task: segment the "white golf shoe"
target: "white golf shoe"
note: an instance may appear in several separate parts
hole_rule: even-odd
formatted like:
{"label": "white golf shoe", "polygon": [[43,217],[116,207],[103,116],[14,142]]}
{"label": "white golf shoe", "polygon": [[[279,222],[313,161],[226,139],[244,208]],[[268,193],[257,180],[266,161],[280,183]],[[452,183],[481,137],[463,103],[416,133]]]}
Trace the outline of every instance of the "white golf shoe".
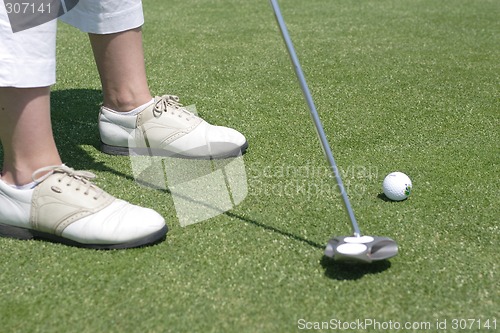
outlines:
{"label": "white golf shoe", "polygon": [[199,117],[185,109],[179,102],[179,97],[170,95],[165,95],[161,97],[155,97],[154,102],[138,114],[134,116],[121,114],[105,107],[101,108],[99,119],[99,127],[103,152],[114,155],[139,155],[162,156],[202,159],[212,159],[234,157],[243,154],[248,145],[244,136],[236,130],[225,127],[211,125]]}
{"label": "white golf shoe", "polygon": [[43,168],[38,170],[33,174],[33,178],[37,184],[33,189],[25,190],[14,189],[0,179],[0,236],[22,239],[40,238],[75,246],[99,249],[115,249],[137,247],[158,242],[166,236],[167,228],[163,218],[153,210],[136,206],[119,199],[115,198],[89,181],[95,177],[92,173],[84,171],[76,171],[63,165]]}

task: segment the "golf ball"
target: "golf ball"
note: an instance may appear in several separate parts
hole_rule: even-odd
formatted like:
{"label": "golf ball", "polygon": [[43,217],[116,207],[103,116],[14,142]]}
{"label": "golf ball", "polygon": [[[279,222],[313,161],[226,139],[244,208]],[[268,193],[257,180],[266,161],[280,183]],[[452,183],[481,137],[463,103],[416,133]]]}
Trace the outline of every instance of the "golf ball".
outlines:
{"label": "golf ball", "polygon": [[384,180],[382,185],[384,194],[390,199],[394,201],[399,201],[407,199],[411,192],[412,187],[412,183],[409,177],[405,174],[401,172],[392,172],[386,176]]}

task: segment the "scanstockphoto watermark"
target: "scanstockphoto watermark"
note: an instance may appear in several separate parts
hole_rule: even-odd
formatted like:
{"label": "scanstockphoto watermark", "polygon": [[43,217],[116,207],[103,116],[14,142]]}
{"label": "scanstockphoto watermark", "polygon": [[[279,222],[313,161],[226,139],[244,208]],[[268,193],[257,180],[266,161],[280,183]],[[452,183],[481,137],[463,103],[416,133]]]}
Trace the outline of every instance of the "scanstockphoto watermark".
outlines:
{"label": "scanstockphoto watermark", "polygon": [[299,319],[297,322],[297,326],[299,330],[321,330],[344,331],[352,332],[353,331],[358,331],[375,330],[379,331],[394,330],[431,330],[434,326],[432,322],[426,321],[404,322],[389,320],[379,320],[370,318],[362,319],[358,319],[350,321],[344,321],[333,318],[327,321],[308,321],[305,319]]}
{"label": "scanstockphoto watermark", "polygon": [[299,196],[305,196],[310,199],[320,197],[340,195],[341,191],[346,191],[352,196],[361,196],[366,193],[369,182],[378,179],[379,173],[378,168],[373,166],[353,165],[344,168],[340,168],[336,170],[343,179],[343,188],[339,187],[334,178],[334,174],[332,169],[326,166],[315,166],[308,164],[299,166],[281,165],[269,165],[262,168],[254,169],[249,175],[249,184],[253,195],[290,197]]}
{"label": "scanstockphoto watermark", "polygon": [[381,320],[373,318],[358,319],[347,321],[343,321],[336,318],[332,318],[326,321],[310,321],[303,318],[297,319],[297,329],[307,331],[327,330],[336,331],[344,331],[348,332],[373,330],[378,331],[435,331],[446,331],[450,330],[455,331],[459,330],[464,331],[489,330],[496,331],[497,327],[497,318],[448,318],[416,321]]}
{"label": "scanstockphoto watermark", "polygon": [[57,18],[71,10],[78,4],[79,0],[4,0],[3,3],[10,22],[11,28],[14,33],[26,30],[43,24],[51,21]]}

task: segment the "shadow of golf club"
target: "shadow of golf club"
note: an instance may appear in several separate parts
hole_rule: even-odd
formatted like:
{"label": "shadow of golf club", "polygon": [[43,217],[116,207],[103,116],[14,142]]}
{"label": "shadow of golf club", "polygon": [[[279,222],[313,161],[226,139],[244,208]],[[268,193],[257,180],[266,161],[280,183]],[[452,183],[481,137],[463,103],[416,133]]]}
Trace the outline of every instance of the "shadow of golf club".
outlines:
{"label": "shadow of golf club", "polygon": [[370,274],[376,274],[381,273],[391,267],[391,263],[387,260],[380,261],[367,264],[354,264],[342,262],[335,261],[329,257],[323,256],[320,262],[321,266],[325,269],[325,274],[328,278],[341,281],[348,280],[356,280],[360,279],[364,276]]}
{"label": "shadow of golf club", "polygon": [[294,240],[301,242],[319,249],[324,249],[325,245],[320,244],[315,242],[293,234],[262,223],[239,215],[231,212],[225,212],[224,215],[240,220],[247,223],[252,224],[263,229],[276,233]]}

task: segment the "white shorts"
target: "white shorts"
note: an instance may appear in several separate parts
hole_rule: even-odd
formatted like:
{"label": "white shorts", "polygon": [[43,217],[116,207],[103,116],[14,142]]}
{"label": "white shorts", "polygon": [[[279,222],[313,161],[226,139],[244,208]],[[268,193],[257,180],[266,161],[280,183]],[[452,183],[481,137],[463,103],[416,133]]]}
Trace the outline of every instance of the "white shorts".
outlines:
{"label": "white shorts", "polygon": [[[9,87],[28,88],[49,86],[54,84],[56,80],[55,70],[56,66],[55,56],[56,52],[56,41],[57,19],[30,29],[13,33],[10,24],[4,2],[0,0],[0,87]],[[144,19],[141,0],[80,0],[74,8],[59,18],[61,20],[87,33],[104,34],[114,33],[133,29],[143,25]]]}

